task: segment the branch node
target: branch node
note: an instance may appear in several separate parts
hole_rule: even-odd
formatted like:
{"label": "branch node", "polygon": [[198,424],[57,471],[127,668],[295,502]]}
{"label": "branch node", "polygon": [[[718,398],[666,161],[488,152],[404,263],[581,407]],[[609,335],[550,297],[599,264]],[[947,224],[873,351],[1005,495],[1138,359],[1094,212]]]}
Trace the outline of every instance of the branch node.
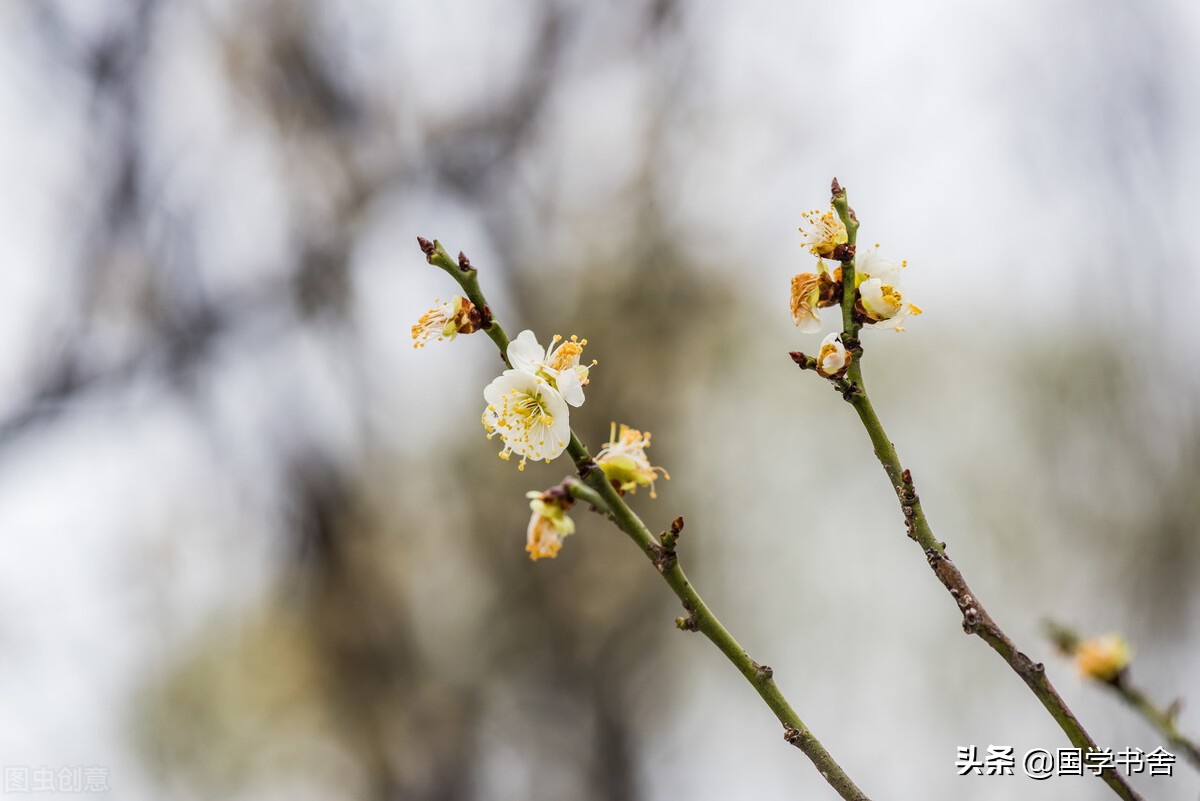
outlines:
{"label": "branch node", "polygon": [[647,543],[646,548],[651,555],[653,564],[660,574],[664,574],[673,568],[676,562],[676,555],[673,541],[668,545],[667,540],[668,534],[664,533],[662,536],[663,544],[661,545],[652,541]]}
{"label": "branch node", "polygon": [[853,402],[854,397],[861,394],[861,390],[851,381],[845,378],[841,378],[832,381],[836,389],[841,393],[843,400],[849,402]]}
{"label": "branch node", "polygon": [[811,736],[806,732],[786,724],[784,734],[784,738],[787,743],[801,749],[802,746]]}
{"label": "branch node", "polygon": [[695,617],[695,610],[685,604],[685,609],[688,613],[686,617],[680,617],[676,618],[675,623],[678,629],[682,631],[695,632],[699,630],[698,623]]}
{"label": "branch node", "polygon": [[458,268],[464,272],[469,272],[474,271],[469,259],[461,250],[458,255]]}
{"label": "branch node", "polygon": [[769,680],[773,678],[773,670],[770,666],[758,663],[751,659],[751,663],[755,671],[762,680]]}
{"label": "branch node", "polygon": [[675,564],[677,560],[676,551],[676,545],[684,525],[683,517],[679,516],[673,521],[669,531],[661,533],[659,539],[661,545],[655,546],[651,543],[655,566],[661,574],[669,571]]}

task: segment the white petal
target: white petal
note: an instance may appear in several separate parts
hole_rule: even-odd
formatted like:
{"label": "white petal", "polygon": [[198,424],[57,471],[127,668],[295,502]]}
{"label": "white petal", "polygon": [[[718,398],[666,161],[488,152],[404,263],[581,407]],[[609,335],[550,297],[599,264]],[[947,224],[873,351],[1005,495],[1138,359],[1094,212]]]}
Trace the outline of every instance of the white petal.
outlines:
{"label": "white petal", "polygon": [[819,332],[822,326],[818,309],[813,308],[810,315],[802,317],[797,322],[797,326],[801,333],[810,334]]}
{"label": "white petal", "polygon": [[883,282],[878,278],[871,278],[863,283],[859,289],[864,307],[873,319],[879,321],[885,320],[895,316],[899,309],[891,305],[885,298],[883,292]]}
{"label": "white petal", "polygon": [[573,369],[567,369],[557,374],[556,381],[559,391],[564,399],[570,406],[580,407],[584,402],[583,386],[579,374]]}
{"label": "white petal", "polygon": [[516,339],[510,341],[506,354],[512,368],[529,373],[536,373],[544,361],[546,355],[545,350],[538,344],[535,333],[528,329],[521,332]]}
{"label": "white petal", "polygon": [[900,266],[894,262],[886,259],[879,255],[876,250],[872,249],[858,255],[855,265],[856,274],[868,279],[873,278],[881,279],[883,283],[895,286],[900,281]]}

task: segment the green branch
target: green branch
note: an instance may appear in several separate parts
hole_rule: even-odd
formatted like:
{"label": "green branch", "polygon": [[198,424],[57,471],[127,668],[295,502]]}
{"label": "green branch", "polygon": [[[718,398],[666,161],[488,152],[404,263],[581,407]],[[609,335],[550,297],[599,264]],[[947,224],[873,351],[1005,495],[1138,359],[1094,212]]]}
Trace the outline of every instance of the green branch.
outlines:
{"label": "green branch", "polygon": [[[687,615],[678,619],[677,624],[681,629],[701,632],[721,651],[751,685],[784,727],[784,740],[800,749],[811,761],[831,787],[846,801],[870,801],[802,721],[778,688],[771,668],[754,661],[717,618],[689,581],[675,555],[675,542],[682,527],[682,519],[677,520],[670,533],[657,540],[644,523],[632,510],[596,465],[586,447],[573,431],[567,450],[574,462],[581,480],[566,483],[573,497],[589,504],[606,516],[640,548],[682,603]],[[461,253],[456,263],[438,242],[418,238],[430,264],[440,267],[454,278],[478,309],[489,309],[478,285],[477,273]],[[509,341],[501,326],[491,318],[490,309],[485,316],[491,323],[484,328],[504,357]]]}
{"label": "green branch", "polygon": [[[835,179],[832,186],[833,206],[848,231],[848,253],[842,260],[843,288],[843,342],[854,354],[846,380],[834,384],[854,408],[871,441],[875,454],[888,477],[899,502],[909,537],[920,545],[932,570],[954,600],[962,615],[964,632],[978,636],[996,651],[1029,688],[1059,725],[1073,745],[1086,750],[1098,747],[1050,682],[1041,663],[1036,663],[1018,649],[981,604],[954,563],[947,557],[944,544],[934,537],[913,484],[910,472],[905,469],[870,400],[861,371],[862,350],[856,338],[860,325],[854,318],[854,307],[857,299],[854,284],[853,248],[859,223],[848,203],[846,193]],[[1129,801],[1140,801],[1140,797],[1114,768],[1104,768],[1100,776],[1118,796]],[[792,357],[802,368],[808,361],[799,354]]]}

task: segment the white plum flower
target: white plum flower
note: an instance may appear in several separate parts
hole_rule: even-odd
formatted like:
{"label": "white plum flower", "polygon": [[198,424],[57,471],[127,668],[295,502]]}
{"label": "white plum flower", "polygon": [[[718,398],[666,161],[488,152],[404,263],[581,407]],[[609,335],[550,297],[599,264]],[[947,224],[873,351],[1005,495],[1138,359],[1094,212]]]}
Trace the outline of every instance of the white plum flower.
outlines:
{"label": "white plum flower", "polygon": [[583,388],[587,385],[590,368],[596,364],[584,365],[580,363],[586,341],[573,336],[568,341],[556,334],[547,348],[543,349],[532,331],[524,330],[510,343],[506,353],[509,363],[514,369],[547,379],[570,405],[578,407],[584,403]]}
{"label": "white plum flower", "polygon": [[900,283],[902,263],[898,265],[882,257],[874,250],[868,250],[856,259],[855,281],[858,286],[860,303],[867,323],[883,328],[892,328],[904,330],[901,324],[908,316],[921,314],[922,310],[905,299]]}
{"label": "white plum flower", "polygon": [[834,332],[824,338],[816,360],[816,371],[822,376],[828,378],[838,378],[845,374],[851,364],[851,356],[843,344],[839,333]]}
{"label": "white plum flower", "polygon": [[522,370],[510,369],[491,382],[483,391],[487,406],[481,418],[489,439],[497,433],[505,445],[499,456],[507,460],[513,452],[522,458],[518,467],[523,470],[527,459],[550,461],[562,453],[570,439],[569,408],[563,397],[546,378]]}
{"label": "white plum flower", "polygon": [[848,243],[848,235],[845,226],[838,215],[831,209],[822,213],[818,210],[801,213],[806,225],[799,228],[805,239],[805,244],[811,253],[819,257],[826,258],[834,257],[837,246]]}

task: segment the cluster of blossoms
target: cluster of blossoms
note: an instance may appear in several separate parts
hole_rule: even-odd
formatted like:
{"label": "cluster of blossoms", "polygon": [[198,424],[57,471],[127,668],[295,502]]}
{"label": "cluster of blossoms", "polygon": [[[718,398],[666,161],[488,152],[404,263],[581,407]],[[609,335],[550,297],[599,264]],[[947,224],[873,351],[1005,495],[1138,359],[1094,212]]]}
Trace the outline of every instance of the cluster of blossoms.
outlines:
{"label": "cluster of blossoms", "polygon": [[[621,424],[612,423],[609,440],[595,458],[595,462],[619,494],[634,493],[638,487],[649,487],[651,498],[656,497],[654,486],[657,476],[670,479],[665,469],[651,465],[645,451],[649,447],[651,435]],[[574,503],[568,485],[563,484],[544,491],[527,493],[532,513],[528,526],[526,550],[534,561],[540,558],[554,558],[560,549],[564,538],[575,531],[574,521],[565,513]]]}
{"label": "cluster of blossoms", "polygon": [[[564,452],[571,438],[569,408],[583,405],[591,369],[597,362],[586,364],[581,360],[587,341],[572,336],[568,339],[555,335],[547,347],[541,347],[533,331],[525,330],[509,343],[504,355],[510,367],[484,388],[485,409],[481,418],[489,440],[498,434],[504,446],[499,455],[506,460],[517,454],[522,471],[529,459],[550,461]],[[653,498],[657,477],[670,478],[665,469],[651,465],[646,453],[651,437],[650,433],[613,423],[609,439],[594,461],[618,493],[635,492],[638,487],[648,487]],[[567,513],[574,501],[568,481],[545,491],[527,493],[532,514],[527,529],[526,549],[532,560],[556,557],[565,538],[575,531],[575,523]],[[491,325],[486,306],[481,313],[469,299],[457,296],[447,303],[438,302],[411,328],[415,348],[423,347],[428,339],[451,340],[460,333],[472,333]]]}
{"label": "cluster of blossoms", "polygon": [[[800,228],[807,250],[818,258],[817,272],[797,274],[791,281],[791,312],[796,325],[803,333],[815,333],[821,330],[821,309],[841,305],[843,293],[842,268],[831,269],[825,259],[842,259],[849,255],[847,229],[833,209],[824,212],[814,211],[804,213],[805,225]],[[900,285],[901,271],[905,263],[896,264],[878,255],[877,247],[856,256],[854,275],[856,294],[854,313],[856,320],[865,325],[902,330],[907,317],[921,313],[921,309],[906,300]],[[827,377],[838,377],[848,368],[850,359],[837,333],[825,337],[818,359],[818,372]]]}

